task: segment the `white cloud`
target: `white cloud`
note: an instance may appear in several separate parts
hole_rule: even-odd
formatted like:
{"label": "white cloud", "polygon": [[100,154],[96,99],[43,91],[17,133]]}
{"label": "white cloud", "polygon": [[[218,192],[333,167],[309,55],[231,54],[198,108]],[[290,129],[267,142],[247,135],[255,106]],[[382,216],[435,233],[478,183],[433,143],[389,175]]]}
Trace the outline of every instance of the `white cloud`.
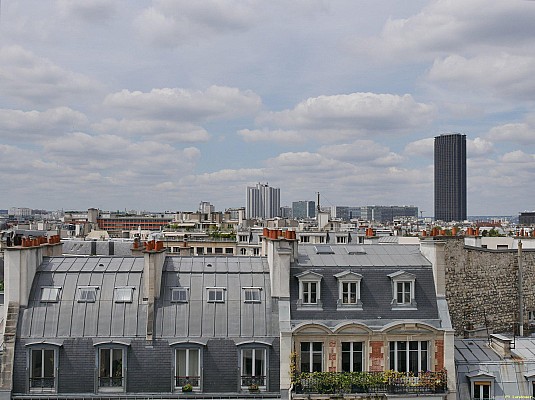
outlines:
{"label": "white cloud", "polygon": [[184,0],[155,0],[151,7],[144,9],[134,22],[136,27],[140,32],[142,37],[157,45],[168,47],[172,47],[187,43],[195,43],[203,39],[232,32],[245,30],[254,25],[257,18],[255,9],[258,2],[250,0],[237,2],[237,1],[206,0],[201,2]]}
{"label": "white cloud", "polygon": [[82,1],[76,0],[56,0],[58,8],[63,15],[69,18],[74,17],[89,23],[102,23],[114,16],[117,10],[116,7],[118,2],[115,1],[111,2],[108,0],[86,0]]}
{"label": "white cloud", "polygon": [[535,145],[535,127],[527,123],[509,123],[494,127],[489,131],[488,138],[495,141],[517,143],[525,145]]}
{"label": "white cloud", "polygon": [[323,146],[318,149],[318,153],[326,157],[337,160],[348,162],[359,165],[362,163],[367,163],[375,165],[388,166],[400,164],[404,159],[403,157],[393,152],[391,152],[389,148],[371,140],[358,140],[351,143],[325,146]]}
{"label": "white cloud", "polygon": [[33,103],[42,104],[56,103],[70,96],[93,93],[100,87],[99,83],[84,75],[65,70],[47,59],[39,57],[17,45],[0,47],[0,90],[3,95]]}
{"label": "white cloud", "polygon": [[136,136],[143,137],[147,139],[159,140],[172,143],[185,142],[207,142],[210,138],[210,134],[202,127],[192,124],[172,121],[143,119],[125,119],[117,120],[112,118],[108,118],[98,123],[93,124],[92,128],[98,132],[114,134],[120,136]]}
{"label": "white cloud", "polygon": [[459,89],[465,90],[469,88],[507,97],[526,99],[532,98],[535,93],[535,83],[531,77],[535,68],[535,57],[527,56],[515,56],[505,53],[499,55],[491,54],[480,55],[472,58],[467,58],[457,55],[452,55],[435,61],[428,75],[429,80],[455,86]]}
{"label": "white cloud", "polygon": [[467,157],[476,157],[487,156],[493,153],[494,149],[492,143],[482,138],[478,137],[472,140],[467,138]]}
{"label": "white cloud", "polygon": [[62,135],[66,132],[82,128],[87,124],[88,120],[85,114],[71,109],[67,107],[58,107],[41,112],[35,110],[31,111],[27,111],[4,109],[0,109],[0,133],[3,139],[8,140],[37,140]]}
{"label": "white cloud", "polygon": [[404,150],[404,154],[408,156],[421,156],[433,159],[434,155],[434,138],[426,138],[411,142],[406,145]]}
{"label": "white cloud", "polygon": [[326,129],[344,129],[356,131],[372,131],[376,132],[397,131],[426,126],[433,120],[435,112],[435,106],[416,102],[411,95],[407,94],[402,96],[390,94],[360,93],[353,93],[344,95],[322,96],[308,99],[300,103],[292,109],[279,112],[272,112],[259,119],[259,123],[270,123],[289,128],[305,128],[313,130]]}
{"label": "white cloud", "polygon": [[104,99],[104,105],[119,110],[124,111],[132,117],[139,118],[140,116],[163,120],[178,121],[196,121],[219,118],[229,118],[253,114],[261,107],[261,98],[250,90],[242,91],[236,88],[217,86],[211,86],[204,91],[175,88],[152,89],[149,93],[145,92],[125,90],[110,94]]}
{"label": "white cloud", "polygon": [[501,157],[501,161],[505,163],[512,164],[527,164],[526,167],[533,168],[535,165],[535,155],[526,153],[521,150],[517,150],[515,151],[509,152],[505,154]]}
{"label": "white cloud", "polygon": [[305,142],[305,135],[293,130],[271,130],[265,129],[257,130],[243,129],[238,131],[238,134],[242,137],[245,142],[255,142],[266,141],[273,142],[290,144],[301,143]]}

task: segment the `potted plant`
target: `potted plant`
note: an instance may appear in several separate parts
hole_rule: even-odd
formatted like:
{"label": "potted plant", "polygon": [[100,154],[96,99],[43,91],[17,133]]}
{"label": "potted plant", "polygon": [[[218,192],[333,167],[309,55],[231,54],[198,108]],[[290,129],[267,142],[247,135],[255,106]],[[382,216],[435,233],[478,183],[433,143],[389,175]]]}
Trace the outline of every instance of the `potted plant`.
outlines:
{"label": "potted plant", "polygon": [[187,383],[189,384],[185,384],[182,388],[182,392],[183,392],[187,393],[192,392],[193,388],[191,384]]}
{"label": "potted plant", "polygon": [[249,391],[252,392],[258,392],[259,390],[259,386],[255,383],[251,383],[248,387]]}

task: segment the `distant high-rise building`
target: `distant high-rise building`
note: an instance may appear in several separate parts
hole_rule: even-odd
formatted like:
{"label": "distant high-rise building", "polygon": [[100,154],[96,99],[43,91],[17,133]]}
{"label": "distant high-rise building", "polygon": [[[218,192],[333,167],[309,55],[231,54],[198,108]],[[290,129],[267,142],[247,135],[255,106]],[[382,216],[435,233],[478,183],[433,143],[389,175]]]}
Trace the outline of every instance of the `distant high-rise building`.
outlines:
{"label": "distant high-rise building", "polygon": [[368,221],[387,222],[392,222],[395,218],[411,217],[418,218],[418,207],[414,206],[378,206],[372,205],[370,206],[362,206],[360,209],[360,218]]}
{"label": "distant high-rise building", "polygon": [[436,220],[440,220],[448,222],[453,221],[461,221],[466,220],[467,216],[466,175],[466,135],[458,134],[445,134],[435,137],[434,146],[434,214]]}
{"label": "distant high-rise building", "polygon": [[316,205],[315,201],[297,201],[292,203],[292,210],[293,218],[298,219],[315,218],[315,213]]}
{"label": "distant high-rise building", "polygon": [[247,187],[247,191],[246,195],[247,199],[246,216],[247,219],[256,218],[272,218],[280,216],[280,189],[271,187],[266,184],[259,183],[253,187]]}

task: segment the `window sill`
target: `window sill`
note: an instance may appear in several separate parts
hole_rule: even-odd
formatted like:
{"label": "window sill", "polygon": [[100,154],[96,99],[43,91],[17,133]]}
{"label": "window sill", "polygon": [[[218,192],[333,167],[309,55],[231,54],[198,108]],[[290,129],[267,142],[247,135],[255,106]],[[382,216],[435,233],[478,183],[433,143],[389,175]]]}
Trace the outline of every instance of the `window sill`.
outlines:
{"label": "window sill", "polygon": [[337,307],[337,311],[362,311],[363,309],[362,305],[360,304],[338,304]]}
{"label": "window sill", "polygon": [[120,393],[125,392],[125,388],[123,387],[99,387],[98,390],[98,392],[103,393]]}

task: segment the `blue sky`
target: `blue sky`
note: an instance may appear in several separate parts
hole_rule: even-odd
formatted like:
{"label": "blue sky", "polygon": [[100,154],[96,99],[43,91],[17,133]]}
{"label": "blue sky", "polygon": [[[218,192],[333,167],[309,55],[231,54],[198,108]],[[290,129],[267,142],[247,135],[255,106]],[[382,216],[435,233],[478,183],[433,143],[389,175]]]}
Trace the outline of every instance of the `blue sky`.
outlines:
{"label": "blue sky", "polygon": [[433,208],[433,137],[446,132],[463,132],[468,138],[468,215],[514,214],[534,208],[535,154],[535,78],[535,1],[471,0],[416,1],[356,0],[341,1],[181,0],[136,1],[76,0],[38,1],[2,1],[0,29],[0,171],[0,208],[14,207],[81,209],[92,207],[107,209],[195,210],[201,200],[212,202],[218,210],[245,205],[245,187],[262,181],[281,188],[281,203],[313,199],[319,190],[328,205],[412,204],[431,217]]}

